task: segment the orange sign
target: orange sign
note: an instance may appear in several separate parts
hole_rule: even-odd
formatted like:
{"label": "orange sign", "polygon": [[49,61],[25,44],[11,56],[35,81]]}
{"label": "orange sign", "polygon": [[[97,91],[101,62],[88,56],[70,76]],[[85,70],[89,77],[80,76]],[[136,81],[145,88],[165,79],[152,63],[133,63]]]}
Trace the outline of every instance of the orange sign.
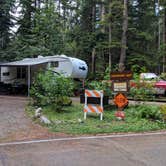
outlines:
{"label": "orange sign", "polygon": [[128,100],[126,96],[122,93],[118,93],[114,98],[114,103],[120,108],[122,108],[128,104]]}

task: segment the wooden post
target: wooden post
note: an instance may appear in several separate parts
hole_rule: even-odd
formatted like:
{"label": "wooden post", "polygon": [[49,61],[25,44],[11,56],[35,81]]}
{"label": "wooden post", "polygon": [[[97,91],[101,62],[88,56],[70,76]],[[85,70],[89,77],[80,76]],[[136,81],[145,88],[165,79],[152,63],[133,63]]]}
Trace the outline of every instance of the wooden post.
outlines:
{"label": "wooden post", "polygon": [[110,14],[109,18],[110,16],[109,23],[109,71],[111,72],[112,65],[112,61],[111,48],[110,49],[112,40],[112,34],[111,21],[111,0],[110,0],[109,5],[109,16]]}
{"label": "wooden post", "polygon": [[28,66],[28,98],[30,96],[30,92],[31,80],[31,66]]}
{"label": "wooden post", "polygon": [[95,59],[96,57],[95,56],[96,52],[94,47],[92,53],[92,74],[95,74]]}
{"label": "wooden post", "polygon": [[123,23],[122,28],[123,32],[122,33],[121,46],[121,50],[119,64],[119,71],[124,71],[125,67],[126,53],[127,42],[127,38],[128,22],[128,7],[127,5],[128,1],[126,0],[124,0],[124,4],[123,15]]}

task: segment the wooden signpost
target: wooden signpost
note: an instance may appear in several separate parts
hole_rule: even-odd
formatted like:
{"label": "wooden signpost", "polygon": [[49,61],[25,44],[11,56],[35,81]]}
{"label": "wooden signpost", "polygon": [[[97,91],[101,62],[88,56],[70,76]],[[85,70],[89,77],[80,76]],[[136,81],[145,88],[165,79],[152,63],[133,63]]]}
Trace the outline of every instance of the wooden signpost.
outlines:
{"label": "wooden signpost", "polygon": [[115,114],[115,115],[117,118],[117,119],[121,120],[125,118],[125,114],[123,110],[126,105],[128,105],[128,100],[125,94],[125,93],[129,92],[130,87],[129,84],[129,80],[132,79],[132,72],[128,71],[123,71],[125,72],[112,72],[110,76],[110,77],[112,81],[112,91],[116,94],[113,101],[114,101],[115,105],[117,105],[118,109]]}

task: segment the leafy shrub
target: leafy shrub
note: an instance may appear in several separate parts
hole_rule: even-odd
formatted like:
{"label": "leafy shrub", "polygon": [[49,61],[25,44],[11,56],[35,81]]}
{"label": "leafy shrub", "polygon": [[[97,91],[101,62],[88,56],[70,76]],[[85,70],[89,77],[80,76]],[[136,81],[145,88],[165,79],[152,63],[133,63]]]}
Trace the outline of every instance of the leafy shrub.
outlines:
{"label": "leafy shrub", "polygon": [[144,118],[144,119],[157,120],[162,120],[162,113],[161,115],[160,108],[158,106],[146,105],[142,105],[134,107],[135,109],[130,113],[132,113],[134,117],[141,119]]}
{"label": "leafy shrub", "polygon": [[88,88],[91,89],[102,90],[103,88],[102,82],[100,81],[93,81],[89,82]]}
{"label": "leafy shrub", "polygon": [[162,73],[160,76],[161,79],[166,80],[166,73]]}
{"label": "leafy shrub", "polygon": [[110,80],[110,69],[111,68],[107,67],[104,74],[104,80]]}
{"label": "leafy shrub", "polygon": [[161,105],[160,107],[160,111],[163,116],[163,120],[166,120],[166,105]]}
{"label": "leafy shrub", "polygon": [[66,104],[67,98],[68,97],[72,94],[73,87],[73,83],[72,80],[61,75],[54,75],[56,74],[50,71],[45,71],[47,72],[42,72],[38,74],[33,84],[33,86],[31,89],[31,96],[33,99],[36,105],[42,105],[40,106],[47,105],[54,105],[55,110],[60,111],[65,104]]}
{"label": "leafy shrub", "polygon": [[141,67],[139,64],[136,64],[132,65],[131,71],[132,69],[134,79],[137,78],[139,78],[139,74],[142,73],[146,73],[147,71],[146,67],[144,66]]}
{"label": "leafy shrub", "polygon": [[132,96],[135,100],[139,99],[142,100],[146,101],[144,100],[152,99],[154,98],[155,90],[153,86],[153,83],[148,83],[136,81],[134,86],[130,88],[130,96]]}
{"label": "leafy shrub", "polygon": [[104,90],[104,95],[107,96],[111,96],[112,94],[111,87],[111,83],[107,81],[92,81],[88,83],[88,88],[91,89],[100,90]]}

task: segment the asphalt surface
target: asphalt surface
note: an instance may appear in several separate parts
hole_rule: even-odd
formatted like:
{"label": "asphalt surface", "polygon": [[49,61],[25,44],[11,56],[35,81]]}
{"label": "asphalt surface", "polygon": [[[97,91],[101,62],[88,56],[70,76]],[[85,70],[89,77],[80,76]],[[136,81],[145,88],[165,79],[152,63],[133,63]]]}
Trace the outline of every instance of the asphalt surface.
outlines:
{"label": "asphalt surface", "polygon": [[34,143],[15,145],[0,145],[0,166],[166,166],[166,156],[165,158],[166,151],[166,134],[160,134],[162,135],[144,136],[136,136],[126,137],[89,139],[71,140],[60,140],[49,142],[38,143]]}

